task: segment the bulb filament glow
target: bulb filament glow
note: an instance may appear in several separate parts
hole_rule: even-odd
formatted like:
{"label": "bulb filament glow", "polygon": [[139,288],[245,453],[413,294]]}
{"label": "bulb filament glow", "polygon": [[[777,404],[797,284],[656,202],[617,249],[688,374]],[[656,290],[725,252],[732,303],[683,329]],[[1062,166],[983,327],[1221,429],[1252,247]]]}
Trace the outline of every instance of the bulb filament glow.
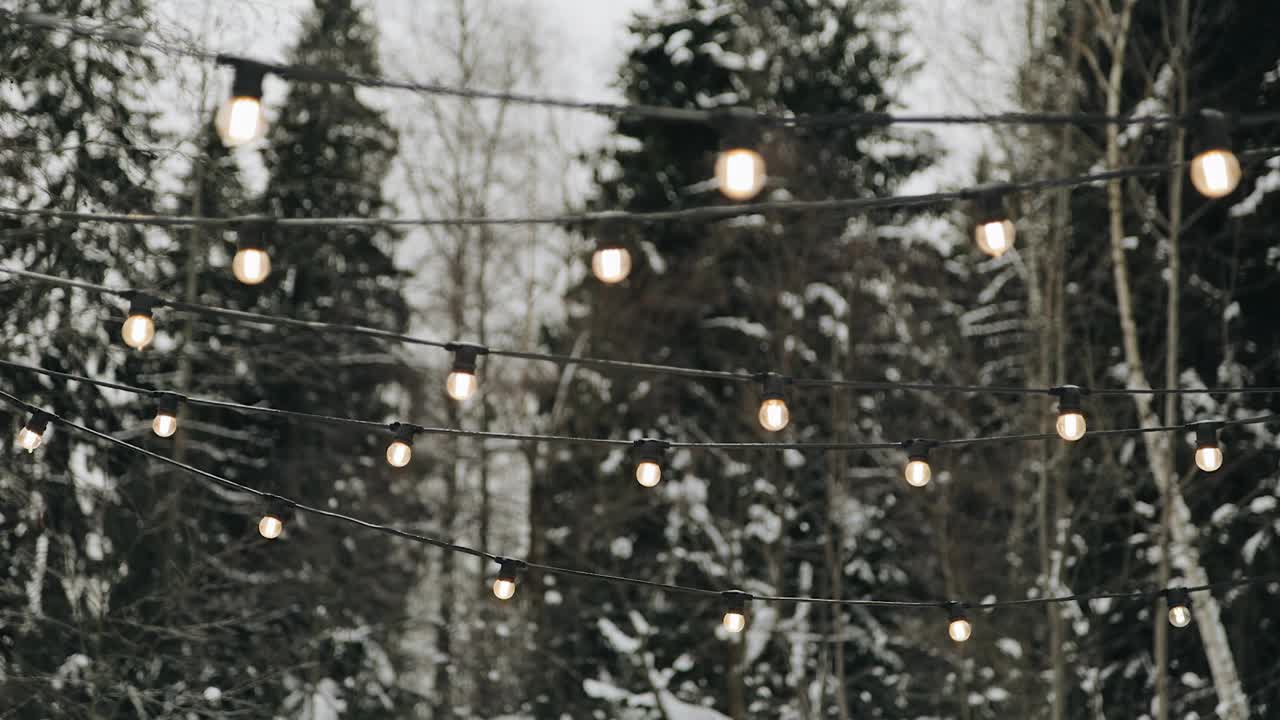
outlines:
{"label": "bulb filament glow", "polygon": [[644,461],[637,464],[635,474],[638,483],[643,486],[649,488],[655,487],[661,480],[661,468],[658,463],[650,461]]}
{"label": "bulb filament glow", "polygon": [[449,396],[458,401],[464,401],[470,398],[475,392],[477,385],[475,373],[455,370],[449,374],[446,380],[446,390]]}
{"label": "bulb filament glow", "polygon": [[632,263],[629,251],[621,247],[603,247],[594,251],[592,259],[592,270],[597,279],[608,284],[618,283],[626,279],[629,275]]}
{"label": "bulb filament glow", "polygon": [[753,150],[742,148],[736,148],[720,153],[717,162],[716,173],[719,186],[725,196],[734,200],[747,200],[758,194],[763,187],[766,179],[764,161],[761,155]]}

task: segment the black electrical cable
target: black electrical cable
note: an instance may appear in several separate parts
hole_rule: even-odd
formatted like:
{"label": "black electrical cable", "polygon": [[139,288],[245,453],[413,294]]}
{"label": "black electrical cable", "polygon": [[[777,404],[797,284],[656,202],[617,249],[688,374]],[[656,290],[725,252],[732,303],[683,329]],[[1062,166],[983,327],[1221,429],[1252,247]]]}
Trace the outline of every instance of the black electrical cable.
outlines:
{"label": "black electrical cable", "polygon": [[[179,469],[200,479],[300,511],[423,544],[500,563],[511,558],[480,549],[470,547],[333,511],[308,505],[288,497],[248,486],[137,446],[30,404],[1,389],[0,398],[27,413],[44,413],[51,422]],[[728,592],[588,571],[547,564],[519,561],[526,566],[549,574],[578,577],[603,582],[653,588],[675,593],[705,597],[723,597]],[[900,601],[745,594],[750,600],[792,604],[817,604],[895,608],[946,608],[956,605],[958,601]],[[1143,590],[1128,592],[1100,592],[1027,599],[958,604],[971,609],[993,609],[1108,598],[1144,599],[1164,594],[1168,590]],[[1179,589],[1189,593],[1207,591],[1221,587],[1235,587],[1276,581],[1275,576],[1236,579]]]}
{"label": "black electrical cable", "polygon": [[[149,49],[172,56],[187,57],[220,64],[247,63],[287,80],[405,90],[475,100],[486,100],[587,112],[611,117],[624,116],[670,122],[715,125],[728,116],[735,120],[780,127],[879,127],[900,124],[935,125],[975,124],[984,125],[1143,125],[1156,126],[1187,122],[1194,115],[1112,115],[1097,113],[1010,112],[973,114],[894,114],[881,112],[849,111],[799,115],[756,112],[745,108],[722,108],[706,109],[582,100],[571,98],[457,87],[442,84],[357,75],[337,70],[297,64],[277,63],[219,53],[189,46],[185,47],[154,40],[141,30],[89,24],[79,20],[34,12],[12,12],[0,10],[1,14],[24,26],[66,32],[91,39]],[[1280,113],[1237,114],[1233,120],[1242,127],[1280,122]]]}
{"label": "black electrical cable", "polygon": [[[317,331],[329,331],[432,347],[449,350],[454,343],[355,325],[302,320],[183,302],[147,294],[154,299],[157,307],[166,307],[203,316],[217,317],[239,322],[257,323]],[[484,348],[486,355],[555,363],[561,366],[576,365],[624,371],[749,383],[759,382],[761,376],[757,373],[709,370],[657,364],[491,348]],[[813,378],[794,378],[789,382],[796,387],[840,388],[874,391],[903,391],[935,393],[1051,395],[1053,388],[876,381],[836,380]],[[1259,395],[1280,394],[1280,387],[1262,386],[1241,388],[1221,387],[1193,388],[1081,388],[1084,395],[1125,395],[1154,393],[1189,395]],[[0,272],[43,283],[75,288],[126,299],[143,293],[129,289],[121,289],[0,265]]]}
{"label": "black electrical cable", "polygon": [[[269,220],[280,227],[385,226],[555,225],[566,226],[621,222],[712,221],[762,213],[833,211],[853,211],[937,205],[970,200],[990,191],[992,186],[976,186],[962,190],[887,197],[773,201],[727,204],[668,210],[636,212],[615,210],[542,216],[425,218],[336,217],[287,218],[261,215],[218,217],[133,213],[106,213],[0,206],[0,214],[49,218],[77,222],[96,222],[177,227],[228,227]],[[1135,166],[1070,176],[999,184],[1001,192],[1038,192],[1047,190],[1080,187],[1107,181],[1156,175],[1189,166],[1190,160]],[[1280,145],[1240,152],[1237,156],[1242,162],[1257,161],[1280,154]]]}

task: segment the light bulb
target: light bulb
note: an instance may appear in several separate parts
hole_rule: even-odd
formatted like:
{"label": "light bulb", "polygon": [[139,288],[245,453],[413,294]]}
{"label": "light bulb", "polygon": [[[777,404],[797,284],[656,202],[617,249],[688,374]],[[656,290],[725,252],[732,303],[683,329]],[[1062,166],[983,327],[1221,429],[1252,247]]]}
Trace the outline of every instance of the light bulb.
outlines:
{"label": "light bulb", "polygon": [[1223,452],[1219,447],[1215,446],[1199,447],[1195,452],[1195,461],[1197,466],[1202,470],[1206,472],[1213,472],[1219,470],[1223,463]]}
{"label": "light bulb", "polygon": [[264,249],[257,248],[239,248],[235,254],[232,265],[233,273],[237,280],[246,285],[255,285],[264,281],[269,275],[271,268],[270,258]]}
{"label": "light bulb", "polygon": [[724,628],[727,632],[734,633],[738,633],[744,630],[746,625],[746,618],[744,613],[736,610],[730,610],[724,614],[722,622]]}
{"label": "light bulb", "polygon": [[177,417],[162,411],[156,414],[152,425],[154,434],[165,439],[175,434],[178,424]]}
{"label": "light bulb", "polygon": [[1191,611],[1187,606],[1179,604],[1180,605],[1174,605],[1169,608],[1168,615],[1169,621],[1172,626],[1179,628],[1184,628],[1190,624],[1192,617]]}
{"label": "light bulb", "polygon": [[144,348],[154,339],[155,327],[153,319],[149,314],[130,314],[122,326],[122,336],[125,343],[129,346],[139,350]]}
{"label": "light bulb", "polygon": [[627,249],[620,247],[601,247],[594,252],[592,258],[592,271],[596,278],[607,284],[614,284],[625,280],[629,275],[631,268],[631,255]]}
{"label": "light bulb", "polygon": [[968,620],[963,617],[950,620],[948,629],[948,633],[951,639],[956,642],[965,642],[972,636],[972,627]]}
{"label": "light bulb", "polygon": [[912,459],[907,464],[905,468],[905,478],[909,485],[916,487],[924,487],[931,481],[931,468],[928,462],[922,459]]}
{"label": "light bulb", "polygon": [[733,200],[747,200],[758,194],[764,186],[766,178],[764,160],[758,152],[743,148],[735,148],[719,153],[716,165],[716,176],[720,190],[727,197]]}
{"label": "light bulb", "polygon": [[1213,149],[1199,154],[1192,160],[1190,172],[1193,184],[1200,193],[1209,198],[1221,198],[1233,192],[1238,185],[1241,177],[1240,163],[1234,153],[1223,149]]}
{"label": "light bulb", "polygon": [[759,409],[758,420],[763,428],[772,432],[781,431],[789,424],[789,410],[784,400],[779,398],[771,398],[763,401]]}
{"label": "light bulb", "polygon": [[260,139],[265,133],[266,121],[260,98],[250,97],[231,97],[220,109],[216,119],[218,133],[226,147],[236,147]]}
{"label": "light bulb", "polygon": [[493,592],[496,597],[501,600],[508,600],[514,596],[516,589],[516,581],[509,579],[499,578],[494,581],[493,588]]}
{"label": "light bulb", "polygon": [[24,449],[29,453],[34,452],[42,443],[42,434],[36,432],[24,426],[19,432],[18,437],[19,446]]}
{"label": "light bulb", "polygon": [[395,467],[404,467],[409,463],[412,457],[412,448],[410,444],[401,440],[395,440],[388,445],[386,453],[386,458],[389,464]]}
{"label": "light bulb", "polygon": [[458,401],[464,401],[470,398],[474,393],[477,386],[476,377],[474,373],[466,371],[459,371],[455,370],[448,375],[446,381],[446,390],[449,396]]}
{"label": "light bulb", "polygon": [[1015,226],[1011,220],[1006,219],[978,224],[975,228],[975,241],[981,251],[992,257],[999,257],[1013,247],[1016,234]]}
{"label": "light bulb", "polygon": [[272,511],[263,515],[258,525],[258,531],[263,538],[270,539],[275,539],[279,537],[283,530],[283,521]]}
{"label": "light bulb", "polygon": [[1086,429],[1086,422],[1083,414],[1076,412],[1067,412],[1059,414],[1056,424],[1056,428],[1057,432],[1061,438],[1067,441],[1077,441],[1085,435]]}
{"label": "light bulb", "polygon": [[661,477],[661,467],[657,462],[649,461],[642,461],[636,467],[635,475],[638,483],[647,488],[652,488],[659,484]]}
{"label": "light bulb", "polygon": [[519,573],[526,567],[523,561],[508,559],[501,559],[499,572],[492,586],[494,595],[501,600],[507,600],[513,597],[515,593]]}

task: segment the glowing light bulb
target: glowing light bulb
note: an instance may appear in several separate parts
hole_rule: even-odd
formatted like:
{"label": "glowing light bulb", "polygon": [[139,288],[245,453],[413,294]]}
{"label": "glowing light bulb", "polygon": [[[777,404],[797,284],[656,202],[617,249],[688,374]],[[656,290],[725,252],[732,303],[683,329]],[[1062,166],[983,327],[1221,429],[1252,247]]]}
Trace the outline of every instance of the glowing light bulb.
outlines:
{"label": "glowing light bulb", "polygon": [[722,621],[723,626],[726,631],[732,633],[738,633],[744,631],[746,624],[746,615],[739,611],[729,611],[724,614]]}
{"label": "glowing light bulb", "polygon": [[474,393],[477,386],[476,377],[473,373],[465,371],[453,371],[448,376],[446,380],[446,390],[450,397],[456,400],[463,401],[469,399]]}
{"label": "glowing light bulb", "polygon": [[153,340],[155,333],[155,327],[153,319],[150,314],[131,313],[123,324],[122,329],[122,338],[127,345],[136,349],[143,349]]}
{"label": "glowing light bulb", "polygon": [[1190,173],[1193,184],[1202,195],[1211,198],[1221,198],[1233,192],[1238,185],[1241,177],[1241,166],[1235,154],[1227,150],[1209,150],[1198,155],[1192,160]]}
{"label": "glowing light bulb", "polygon": [[258,531],[263,538],[270,539],[276,539],[282,534],[283,528],[283,521],[272,511],[268,511],[260,520],[258,527]]}
{"label": "glowing light bulb", "polygon": [[779,398],[772,398],[762,401],[758,415],[758,419],[762,427],[767,430],[773,432],[782,431],[789,423],[789,410],[784,400]]}
{"label": "glowing light bulb", "polygon": [[494,581],[493,588],[493,592],[496,597],[501,600],[508,600],[514,596],[516,589],[516,584],[514,580],[511,580],[499,578]]}
{"label": "glowing light bulb", "polygon": [[152,427],[155,434],[160,437],[167,438],[175,434],[178,426],[177,417],[163,412],[158,412],[153,420]]}
{"label": "glowing light bulb", "polygon": [[1173,588],[1166,591],[1166,598],[1168,605],[1168,618],[1171,625],[1178,628],[1183,628],[1189,625],[1193,617],[1190,608],[1190,595],[1184,588]]}
{"label": "glowing light bulb", "polygon": [[1059,415],[1056,424],[1056,429],[1061,438],[1068,441],[1076,441],[1080,439],[1085,435],[1087,425],[1083,414],[1076,412],[1066,412]]}
{"label": "glowing light bulb", "polygon": [[41,446],[43,439],[43,433],[46,431],[50,416],[42,412],[35,412],[28,420],[24,427],[20,429],[18,436],[18,443],[21,448],[31,453]]}
{"label": "glowing light bulb", "polygon": [[924,460],[913,460],[907,463],[905,470],[905,478],[909,485],[916,487],[924,487],[931,481],[931,469],[929,463]]}
{"label": "glowing light bulb", "polygon": [[626,248],[610,246],[597,249],[592,255],[592,271],[596,278],[607,284],[614,284],[625,280],[629,275],[632,263],[630,253]]}
{"label": "glowing light bulb", "polygon": [[454,361],[449,375],[446,379],[446,393],[455,400],[464,401],[470,398],[479,386],[476,374],[479,354],[487,353],[488,349],[483,346],[463,343],[451,343],[445,347],[454,352]]}
{"label": "glowing light bulb", "polygon": [[266,123],[261,101],[263,93],[263,81],[267,68],[259,63],[237,58],[227,58],[221,62],[233,67],[234,73],[229,99],[221,106],[215,120],[217,130],[224,144],[229,147],[241,145],[260,138],[265,134]]}
{"label": "glowing light bulb", "polygon": [[744,148],[734,148],[719,153],[716,165],[716,176],[720,190],[727,197],[733,200],[747,200],[757,195],[764,186],[766,177],[764,160],[758,152]]}
{"label": "glowing light bulb", "polygon": [[501,600],[508,600],[514,596],[516,589],[519,573],[523,571],[525,564],[521,561],[503,558],[500,562],[500,569],[498,575],[493,584],[492,589],[495,596]]}
{"label": "glowing light bulb", "polygon": [[1200,422],[1192,424],[1196,431],[1196,448],[1194,456],[1196,465],[1204,472],[1214,472],[1221,468],[1224,458],[1218,439],[1218,429],[1220,424],[1215,422]]}
{"label": "glowing light bulb", "polygon": [[975,241],[981,251],[992,257],[999,257],[1013,247],[1016,234],[1016,228],[1010,219],[984,223],[977,225],[975,229]]}
{"label": "glowing light bulb", "polygon": [[949,622],[948,633],[951,639],[956,642],[965,642],[972,636],[972,627],[968,620],[963,618],[954,619]]}
{"label": "glowing light bulb", "polygon": [[395,467],[404,467],[409,463],[412,457],[412,447],[408,443],[397,440],[389,444],[386,452],[386,456],[388,463]]}
{"label": "glowing light bulb", "polygon": [[237,280],[246,285],[254,285],[259,284],[267,278],[271,270],[270,258],[264,249],[257,248],[239,248],[235,254],[232,265],[233,273]]}
{"label": "glowing light bulb", "polygon": [[638,483],[647,488],[652,488],[659,484],[661,477],[661,467],[658,463],[650,461],[645,461],[640,463],[636,467],[635,475]]}
{"label": "glowing light bulb", "polygon": [[1217,447],[1203,447],[1197,449],[1195,453],[1195,462],[1200,469],[1206,472],[1214,472],[1221,468],[1223,461],[1223,453],[1221,449]]}

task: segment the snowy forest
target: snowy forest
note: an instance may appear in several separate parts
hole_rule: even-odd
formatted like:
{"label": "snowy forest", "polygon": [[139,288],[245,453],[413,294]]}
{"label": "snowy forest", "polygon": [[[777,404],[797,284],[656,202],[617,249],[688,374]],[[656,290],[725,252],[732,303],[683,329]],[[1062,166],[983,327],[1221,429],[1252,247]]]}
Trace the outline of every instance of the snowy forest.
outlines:
{"label": "snowy forest", "polygon": [[[0,395],[9,439],[0,476],[0,720],[171,718],[598,720],[1280,718],[1280,414],[1280,219],[1280,4],[1272,0],[989,0],[972,13],[1002,19],[1000,40],[918,23],[927,0],[652,0],[627,13],[605,87],[563,85],[568,37],[539,0],[296,0],[296,35],[276,38],[262,18],[286,3],[165,0],[0,0]],[[750,142],[768,168],[756,212],[737,211],[715,182],[728,125],[525,101],[531,96],[788,119],[928,111],[1048,114],[1067,121],[976,122],[962,148],[946,123],[782,122],[751,124]],[[851,209],[851,202],[1125,170],[1144,171],[1007,193],[1000,209],[1017,228],[1010,251],[984,253],[975,245],[973,198]],[[1125,117],[1201,118],[1221,110],[1241,169],[1239,186],[1215,199],[1198,192],[1187,162],[1204,147],[1207,123],[1097,121]],[[241,80],[216,53],[343,74],[267,72],[258,116],[216,120]],[[605,361],[799,379],[784,388],[790,422],[778,433],[762,428],[762,385],[699,372],[665,373]],[[1075,443],[1054,434],[1065,396],[1019,390],[1081,386],[1088,431]],[[735,633],[719,591],[751,596],[909,602],[920,606],[751,600]],[[903,477],[911,439],[1024,437],[927,447],[932,477]],[[619,283],[597,280],[596,249],[625,249],[631,267]],[[923,73],[969,97],[939,109],[909,81]],[[1199,421],[1213,421],[1221,468],[1201,470]],[[225,122],[264,123],[262,135],[228,147]],[[662,477],[644,481],[634,448],[657,448]],[[949,631],[949,600],[968,603],[964,639]],[[271,267],[242,265],[251,236],[263,244]],[[153,317],[154,339],[120,335],[141,314]],[[728,212],[637,220],[627,214],[726,208]],[[398,536],[324,516],[326,511],[400,529]],[[968,85],[994,64],[1003,74]]]}

